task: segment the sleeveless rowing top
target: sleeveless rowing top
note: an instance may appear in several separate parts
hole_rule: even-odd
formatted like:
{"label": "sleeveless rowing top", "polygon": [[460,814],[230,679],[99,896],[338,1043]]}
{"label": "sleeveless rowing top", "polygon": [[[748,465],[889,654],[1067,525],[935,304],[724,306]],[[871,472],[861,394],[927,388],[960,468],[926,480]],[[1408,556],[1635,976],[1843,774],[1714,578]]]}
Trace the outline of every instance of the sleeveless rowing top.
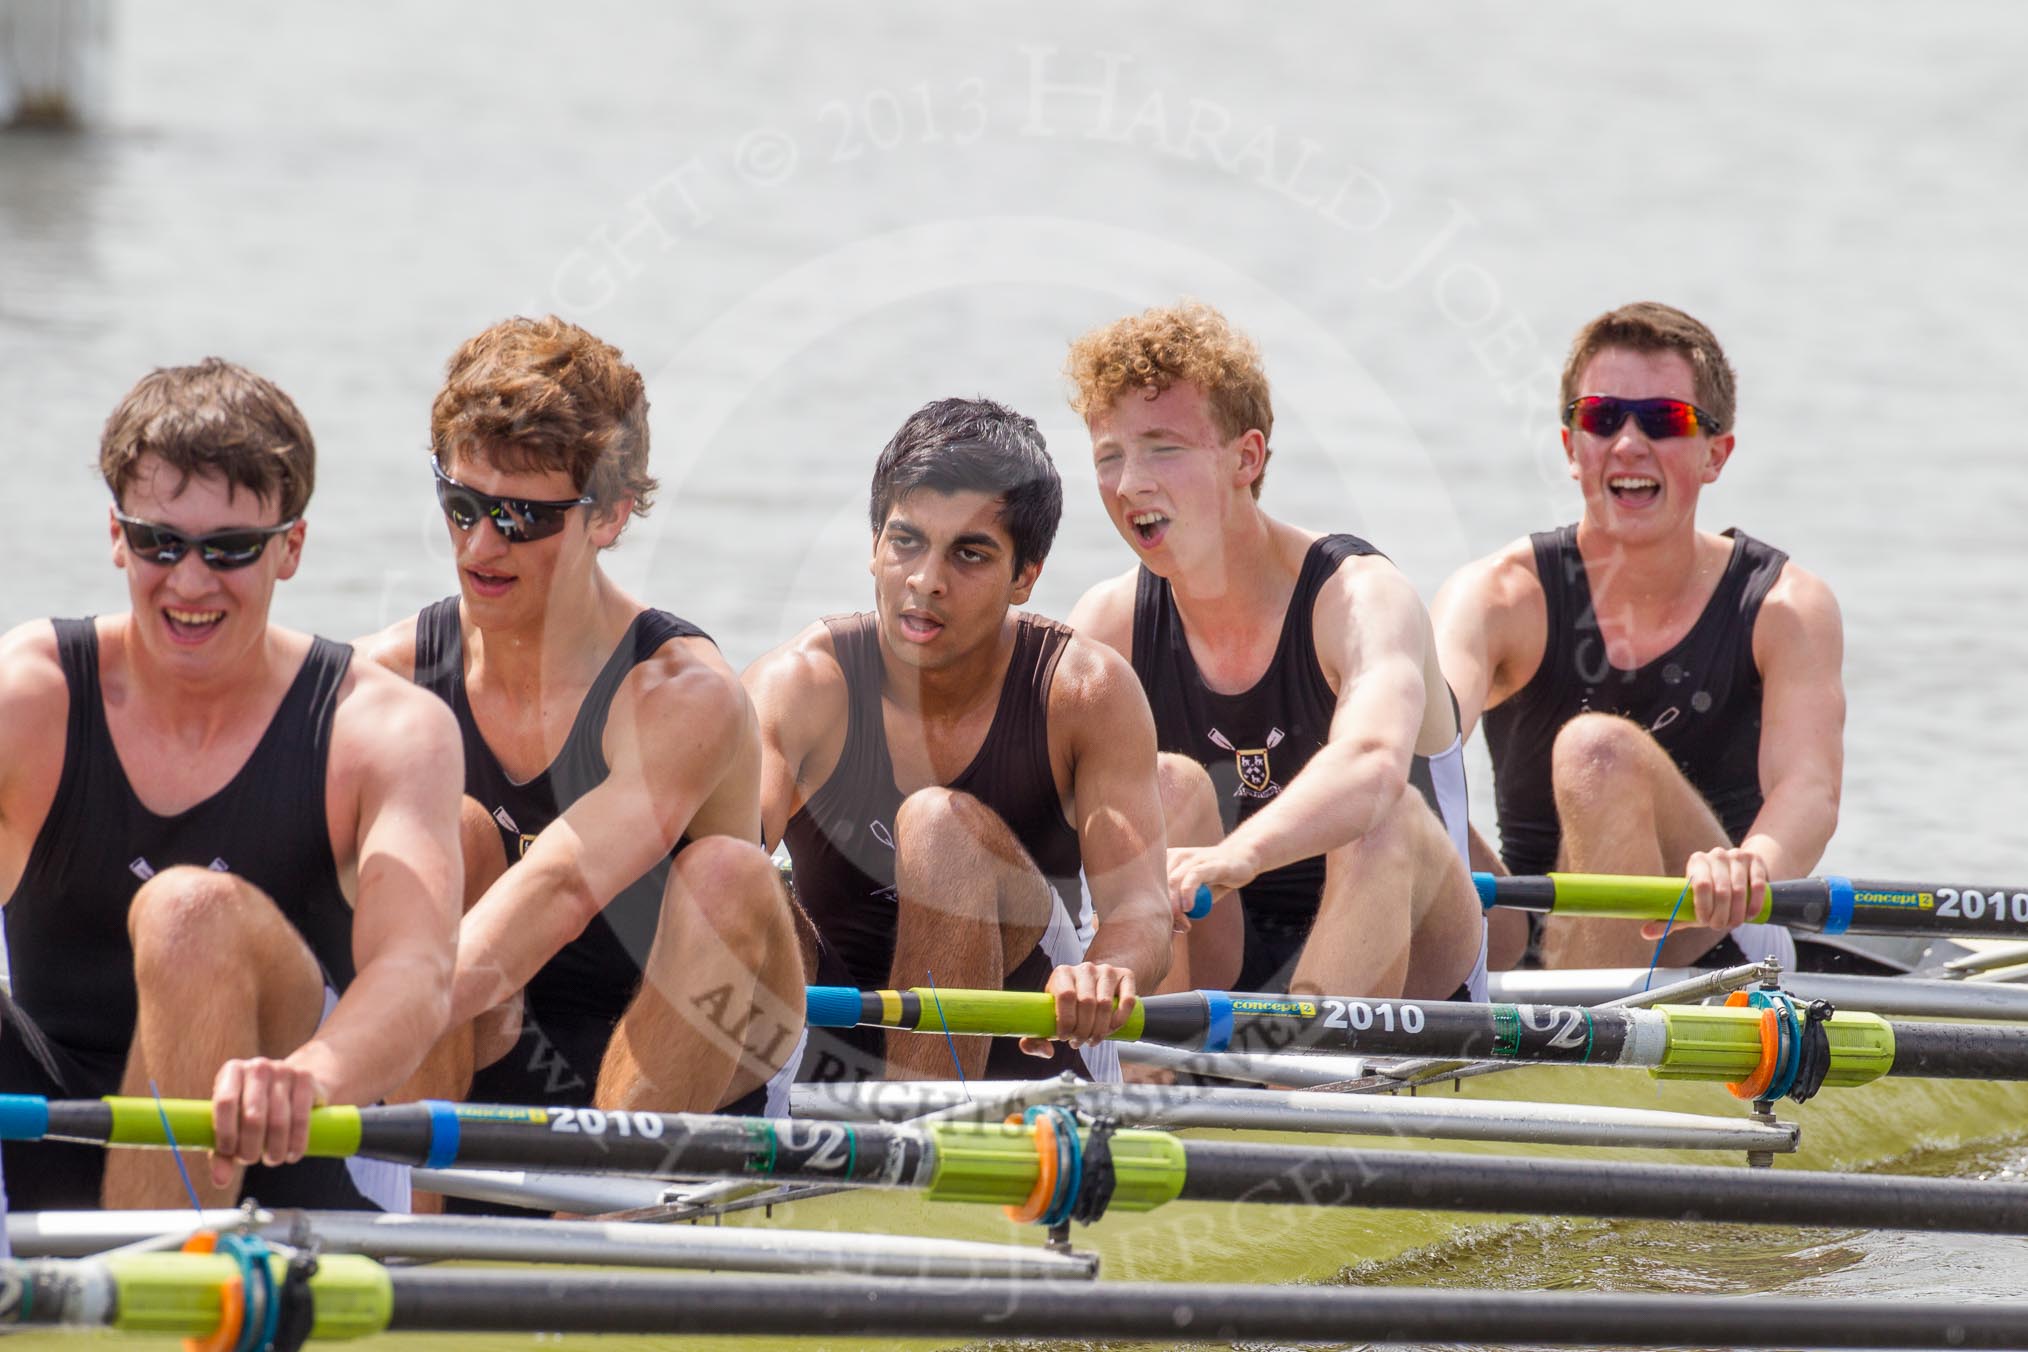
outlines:
{"label": "sleeveless rowing top", "polygon": [[[1228,833],[1274,799],[1326,743],[1338,700],[1316,657],[1313,628],[1314,603],[1320,590],[1347,558],[1381,554],[1375,547],[1354,535],[1320,536],[1307,550],[1268,670],[1249,691],[1226,695],[1208,688],[1192,655],[1169,583],[1143,567],[1139,573],[1134,616],[1132,663],[1154,712],[1160,750],[1187,756],[1205,766],[1218,793],[1224,829]],[[1319,855],[1262,874],[1240,892],[1249,920],[1272,928],[1305,934],[1316,916],[1325,880],[1325,859]],[[1467,812],[1461,739],[1435,757],[1413,756],[1409,780],[1443,823],[1461,857],[1468,857]]]}
{"label": "sleeveless rowing top", "polygon": [[1599,630],[1575,524],[1531,536],[1548,621],[1542,664],[1522,689],[1483,715],[1485,734],[1494,769],[1502,858],[1512,873],[1542,874],[1555,868],[1561,839],[1552,786],[1552,748],[1559,729],[1579,713],[1593,711],[1626,716],[1646,729],[1713,809],[1731,842],[1741,841],[1763,804],[1758,768],[1762,685],[1751,647],[1758,611],[1788,558],[1783,552],[1732,529],[1733,553],[1715,590],[1693,627],[1674,647],[1639,668],[1624,670],[1612,666]]}
{"label": "sleeveless rowing top", "polygon": [[[863,613],[825,619],[848,690],[849,710],[845,744],[834,772],[788,823],[783,836],[793,861],[796,898],[857,985],[867,990],[888,987],[893,962],[897,916],[893,823],[904,796],[895,783],[882,712],[883,668],[875,615]],[[1054,671],[1072,631],[1050,620],[1017,612],[1013,651],[991,725],[973,761],[946,786],[977,798],[1005,822],[1050,884],[1066,913],[1082,899],[1080,846],[1076,830],[1065,820],[1048,750],[1047,702]]]}
{"label": "sleeveless rowing top", "polygon": [[[503,770],[479,729],[467,696],[458,598],[454,596],[425,608],[417,618],[414,679],[450,704],[461,730],[466,766],[465,793],[485,806],[499,828],[508,863],[516,862],[540,832],[610,773],[601,742],[612,700],[630,672],[674,639],[709,636],[687,621],[653,608],[638,613],[588,690],[561,750],[548,767],[527,782],[516,782]],[[666,857],[616,896],[589,925],[543,966],[525,988],[529,1006],[540,1013],[594,1016],[616,1022],[632,999],[657,928],[670,861],[689,841],[685,836]]]}
{"label": "sleeveless rowing top", "polygon": [[230,873],[261,889],[303,937],[332,988],[341,992],[352,979],[352,908],[341,889],[326,810],[326,771],[337,698],[352,657],[350,647],[317,637],[252,753],[231,780],[211,797],[174,816],[158,816],[143,804],[130,785],[106,721],[100,682],[98,634],[93,620],[53,620],[69,696],[65,757],[58,787],[19,884],[5,908],[6,941],[15,999],[53,1041],[72,1050],[103,1057],[125,1057],[135,1032],[137,997],[127,919],[130,902],[144,881],[172,865],[188,865]]}

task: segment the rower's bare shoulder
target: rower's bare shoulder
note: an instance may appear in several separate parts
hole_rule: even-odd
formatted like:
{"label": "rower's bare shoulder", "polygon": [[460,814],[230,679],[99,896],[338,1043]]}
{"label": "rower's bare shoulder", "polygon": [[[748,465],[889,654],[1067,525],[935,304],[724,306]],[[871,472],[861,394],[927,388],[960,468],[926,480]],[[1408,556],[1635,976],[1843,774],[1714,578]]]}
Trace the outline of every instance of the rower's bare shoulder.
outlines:
{"label": "rower's bare shoulder", "polygon": [[1439,590],[1432,609],[1440,613],[1454,608],[1477,611],[1491,620],[1520,611],[1535,618],[1547,613],[1531,538],[1524,536],[1496,551],[1462,566],[1450,576]]}
{"label": "rower's bare shoulder", "polygon": [[1832,590],[1823,579],[1791,561],[1785,563],[1763,601],[1754,629],[1755,656],[1764,669],[1769,660],[1791,653],[1811,657],[1837,659],[1842,653],[1842,613]]}
{"label": "rower's bare shoulder", "polygon": [[752,724],[752,708],[740,679],[712,640],[699,636],[672,639],[634,667],[621,686],[608,719],[608,741],[614,729],[642,733],[654,741],[671,734],[693,742],[699,732],[742,730]]}
{"label": "rower's bare shoulder", "polygon": [[[43,742],[62,741],[67,725],[70,692],[61,664],[54,625],[49,620],[34,620],[0,634],[0,747],[19,752]],[[0,763],[17,758],[0,756]]]}
{"label": "rower's bare shoulder", "polygon": [[1049,706],[1053,724],[1058,716],[1066,716],[1091,733],[1101,736],[1121,718],[1152,721],[1145,694],[1129,661],[1114,648],[1080,632],[1072,632],[1059,657],[1049,693]]}
{"label": "rower's bare shoulder", "polygon": [[828,625],[818,620],[785,643],[757,658],[743,674],[743,684],[759,709],[765,725],[791,728],[825,726],[842,716],[849,698],[847,683]]}
{"label": "rower's bare shoulder", "polygon": [[358,657],[394,673],[405,680],[413,681],[415,666],[415,644],[419,615],[412,614],[379,631],[353,640],[352,646]]}
{"label": "rower's bare shoulder", "polygon": [[341,687],[333,719],[332,750],[329,773],[333,783],[360,788],[421,777],[425,783],[441,779],[447,766],[452,784],[462,782],[462,738],[450,707],[434,694],[375,662],[354,660]]}
{"label": "rower's bare shoulder", "polygon": [[1134,610],[1138,586],[1139,570],[1138,565],[1117,576],[1103,581],[1088,589],[1072,609],[1067,622],[1078,634],[1108,647],[1125,657],[1131,658]]}

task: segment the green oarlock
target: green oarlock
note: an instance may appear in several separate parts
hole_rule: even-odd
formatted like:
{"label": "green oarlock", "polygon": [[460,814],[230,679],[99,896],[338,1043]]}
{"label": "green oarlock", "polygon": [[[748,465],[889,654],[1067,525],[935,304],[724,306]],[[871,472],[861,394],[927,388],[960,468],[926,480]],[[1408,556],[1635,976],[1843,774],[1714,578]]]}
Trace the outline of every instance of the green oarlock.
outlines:
{"label": "green oarlock", "polygon": [[240,1276],[238,1262],[227,1256],[163,1252],[110,1257],[103,1260],[115,1283],[118,1304],[112,1327],[127,1332],[204,1336],[217,1328],[221,1321],[221,1293],[225,1283]]}
{"label": "green oarlock", "polygon": [[[223,1288],[240,1275],[240,1267],[230,1256],[160,1252],[109,1257],[103,1261],[114,1280],[118,1303],[114,1327],[122,1331],[202,1337],[220,1327]],[[310,1283],[314,1312],[311,1336],[319,1340],[365,1337],[386,1331],[393,1307],[392,1284],[386,1269],[372,1259],[357,1255],[324,1255]],[[286,1273],[286,1259],[277,1255],[268,1260],[278,1287]]]}
{"label": "green oarlock", "polygon": [[[938,1123],[929,1128],[937,1153],[936,1169],[927,1192],[931,1200],[1016,1205],[1024,1201],[1035,1187],[1039,1171],[1035,1129],[1027,1125],[987,1123]],[[1116,1186],[1108,1209],[1124,1211],[1147,1211],[1176,1198],[1182,1189],[1187,1167],[1182,1142],[1170,1133],[1122,1129],[1111,1136],[1109,1145]]]}
{"label": "green oarlock", "polygon": [[393,1312],[393,1289],[388,1270],[375,1260],[359,1255],[329,1255],[320,1257],[318,1269],[310,1281],[315,1313],[310,1337],[321,1340],[365,1337],[386,1331]]}
{"label": "green oarlock", "polygon": [[[1659,1009],[1667,1022],[1668,1044],[1663,1063],[1650,1072],[1657,1078],[1731,1083],[1746,1080],[1761,1065],[1761,1009],[1748,1006],[1666,1006]],[[1877,1014],[1841,1011],[1824,1024],[1832,1063],[1822,1084],[1833,1087],[1849,1087],[1864,1084],[1887,1074],[1893,1063],[1895,1041],[1892,1026]]]}
{"label": "green oarlock", "polygon": [[[156,1100],[149,1098],[115,1096],[104,1099],[112,1113],[112,1127],[107,1141],[113,1145],[169,1145],[164,1129],[164,1117],[180,1148],[209,1148],[214,1142],[210,1103],[196,1100]],[[361,1125],[358,1108],[350,1105],[312,1109],[307,1150],[312,1157],[345,1158],[357,1154],[361,1139]]]}
{"label": "green oarlock", "polygon": [[1761,1063],[1761,1010],[1749,1007],[1705,1006],[1667,1006],[1659,1008],[1666,1021],[1668,1040],[1662,1063],[1650,1071],[1656,1078],[1728,1083],[1746,1080]]}

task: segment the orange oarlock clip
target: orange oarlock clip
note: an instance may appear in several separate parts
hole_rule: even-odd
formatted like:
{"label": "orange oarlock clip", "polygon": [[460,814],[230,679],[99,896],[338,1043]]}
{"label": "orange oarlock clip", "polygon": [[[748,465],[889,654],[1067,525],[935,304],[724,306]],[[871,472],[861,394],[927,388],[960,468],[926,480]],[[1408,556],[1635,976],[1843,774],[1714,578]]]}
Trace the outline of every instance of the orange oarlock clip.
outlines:
{"label": "orange oarlock clip", "polygon": [[[1760,1031],[1762,1055],[1760,1063],[1751,1075],[1741,1081],[1727,1083],[1726,1088],[1738,1099],[1753,1101],[1763,1097],[1774,1079],[1779,1063],[1780,1028],[1778,1011],[1770,1005],[1761,1009]],[[1732,991],[1725,1002],[1728,1007],[1750,1006],[1751,998],[1746,991]]]}
{"label": "orange oarlock clip", "polygon": [[[1039,1171],[1037,1181],[1028,1198],[1020,1205],[1009,1205],[1002,1208],[1009,1219],[1022,1224],[1034,1223],[1044,1214],[1054,1196],[1059,1169],[1056,1127],[1052,1115],[1044,1113],[1033,1124],[1038,1152]],[[1023,1125],[1023,1115],[1013,1114],[1005,1118],[1008,1125]]]}
{"label": "orange oarlock clip", "polygon": [[[183,1339],[184,1352],[233,1352],[240,1340],[245,1312],[245,1292],[243,1278],[236,1274],[220,1284],[221,1321],[218,1327],[208,1336]],[[183,1244],[181,1252],[199,1254],[215,1253],[218,1237],[215,1231],[203,1230],[195,1233]]]}

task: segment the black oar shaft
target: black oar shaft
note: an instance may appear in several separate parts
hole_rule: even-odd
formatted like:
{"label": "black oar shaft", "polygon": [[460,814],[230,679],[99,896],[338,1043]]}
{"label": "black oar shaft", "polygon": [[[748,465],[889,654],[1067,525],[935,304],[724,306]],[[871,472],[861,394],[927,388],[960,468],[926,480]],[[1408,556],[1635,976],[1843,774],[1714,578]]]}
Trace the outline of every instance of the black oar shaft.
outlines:
{"label": "black oar shaft", "polygon": [[1597,1217],[1853,1227],[2028,1235],[2028,1185],[1753,1169],[1620,1163],[1604,1168],[1592,1162],[1325,1148],[1251,1146],[1217,1142],[1191,1142],[1182,1200],[1573,1215]]}
{"label": "black oar shaft", "polygon": [[1295,1051],[1509,1060],[1579,1064],[1614,1064],[1620,1060],[1638,1016],[1635,1012],[1565,1007],[1212,992],[1189,992],[1143,999],[1140,1036],[1149,1041],[1194,1049],[1264,1053]]}
{"label": "black oar shaft", "polygon": [[678,1283],[637,1273],[471,1273],[404,1270],[394,1273],[394,1329],[418,1331],[614,1333],[780,1337],[813,1332],[855,1337],[1032,1338],[1177,1342],[1291,1341],[1571,1345],[1740,1346],[2028,1348],[2028,1302],[1856,1301],[1436,1290],[1134,1284],[986,1283],[971,1281],[780,1281],[734,1277],[690,1277]]}
{"label": "black oar shaft", "polygon": [[2009,1080],[2028,1078],[2028,1027],[1942,1023],[1896,1023],[1895,1046],[1891,1074],[1904,1077]]}

